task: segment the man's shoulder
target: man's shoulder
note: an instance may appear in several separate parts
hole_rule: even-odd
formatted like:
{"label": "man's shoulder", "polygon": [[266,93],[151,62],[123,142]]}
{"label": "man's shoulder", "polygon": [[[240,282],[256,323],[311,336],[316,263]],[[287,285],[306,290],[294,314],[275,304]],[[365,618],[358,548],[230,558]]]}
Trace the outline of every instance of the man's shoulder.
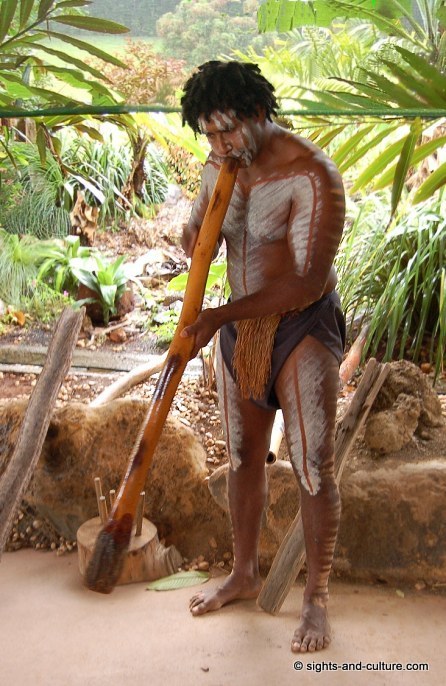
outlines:
{"label": "man's shoulder", "polygon": [[324,179],[328,178],[339,177],[339,173],[335,164],[327,154],[319,147],[311,141],[289,131],[281,130],[276,139],[275,144],[275,152],[280,163],[288,167],[290,174],[298,176],[312,174],[320,177]]}

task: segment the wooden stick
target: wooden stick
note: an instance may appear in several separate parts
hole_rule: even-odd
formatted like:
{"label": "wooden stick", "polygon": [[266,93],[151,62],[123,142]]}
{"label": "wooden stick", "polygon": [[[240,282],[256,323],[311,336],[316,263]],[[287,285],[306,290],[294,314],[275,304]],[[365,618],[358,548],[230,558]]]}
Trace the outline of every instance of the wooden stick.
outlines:
{"label": "wooden stick", "polygon": [[282,411],[278,410],[275,417],[272,430],[270,442],[270,446],[268,454],[266,460],[267,464],[273,464],[276,460],[278,456],[281,443],[283,438],[284,432],[284,423]]}
{"label": "wooden stick", "polygon": [[99,514],[100,512],[100,498],[101,498],[103,494],[102,493],[101,481],[99,477],[95,477],[94,479],[94,483],[97,502],[98,508]]}
{"label": "wooden stick", "polygon": [[[276,555],[257,601],[258,605],[266,611],[275,614],[279,611],[305,560],[305,546],[300,509],[293,522],[289,528]],[[337,426],[335,442],[335,474],[337,483],[339,483],[349,452],[390,369],[389,364],[382,365],[371,359],[367,364],[364,374],[346,413]]]}
{"label": "wooden stick", "polygon": [[362,353],[369,330],[369,325],[365,325],[361,330],[360,333],[353,343],[346,357],[341,364],[339,373],[340,379],[343,385],[347,384],[360,364]]}
{"label": "wooden stick", "polygon": [[167,357],[167,352],[161,355],[157,361],[146,364],[139,365],[129,372],[124,376],[119,378],[98,395],[90,404],[91,407],[97,407],[105,404],[116,398],[121,396],[133,387],[142,383],[155,374],[161,371]]}
{"label": "wooden stick", "polygon": [[0,482],[0,554],[2,552],[12,526],[17,509],[27,488],[40,455],[51,417],[61,385],[70,367],[73,352],[85,313],[85,308],[75,311],[66,307],[59,319],[50,343],[43,368],[31,395],[13,453]]}
{"label": "wooden stick", "polygon": [[195,321],[201,310],[207,276],[214,251],[233,191],[239,164],[236,160],[228,158],[223,162],[203,221],[194,252],[179,322],[164,365],[156,385],[145,422],[145,427],[131,459],[119,489],[116,501],[108,522],[99,535],[86,575],[86,585],[92,590],[109,594],[113,590],[121,570],[130,538],[140,493],[143,489],[149,467],[175,393],[194,346],[194,337],[182,338],[180,334],[184,328]]}
{"label": "wooden stick", "polygon": [[107,505],[105,496],[101,495],[99,498],[99,514],[102,524],[106,524],[108,517]]}
{"label": "wooden stick", "polygon": [[145,499],[145,491],[141,491],[140,498],[138,509],[136,523],[136,528],[135,535],[140,536],[142,532],[142,528],[144,515]]}
{"label": "wooden stick", "polygon": [[112,509],[114,505],[115,501],[116,493],[117,492],[113,489],[109,491],[110,509]]}

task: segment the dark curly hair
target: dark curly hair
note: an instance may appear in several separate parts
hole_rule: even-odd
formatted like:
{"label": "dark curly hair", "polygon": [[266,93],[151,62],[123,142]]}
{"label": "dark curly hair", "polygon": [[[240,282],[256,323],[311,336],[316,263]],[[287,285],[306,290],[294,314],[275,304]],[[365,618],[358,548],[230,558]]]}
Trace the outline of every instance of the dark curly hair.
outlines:
{"label": "dark curly hair", "polygon": [[256,115],[259,107],[264,109],[267,119],[271,120],[271,115],[276,113],[278,105],[272,84],[262,75],[257,65],[253,63],[210,61],[199,66],[197,71],[186,81],[184,88],[184,94],[181,100],[183,124],[188,123],[195,133],[200,133],[198,118],[203,115],[208,121],[212,111],[233,109],[238,117],[250,117]]}

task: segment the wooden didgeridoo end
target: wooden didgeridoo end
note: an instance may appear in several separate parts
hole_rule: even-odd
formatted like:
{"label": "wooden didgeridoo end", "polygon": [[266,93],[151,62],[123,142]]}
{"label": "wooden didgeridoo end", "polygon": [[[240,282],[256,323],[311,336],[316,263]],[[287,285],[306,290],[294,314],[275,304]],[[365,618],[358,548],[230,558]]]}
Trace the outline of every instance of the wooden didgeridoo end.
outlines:
{"label": "wooden didgeridoo end", "polygon": [[152,458],[175,392],[193,348],[193,340],[189,338],[182,339],[180,335],[182,329],[195,321],[201,310],[206,281],[212,257],[231,198],[239,166],[238,160],[228,158],[223,162],[200,230],[191,264],[190,272],[179,323],[155,389],[146,420],[146,424],[136,451],[131,460],[108,521],[99,535],[86,574],[85,583],[90,590],[102,593],[111,593],[117,582],[124,564],[139,499]]}
{"label": "wooden didgeridoo end", "polygon": [[129,545],[133,522],[131,515],[126,514],[119,520],[110,520],[98,535],[93,554],[88,566],[85,578],[85,585],[91,590],[101,593],[108,594],[112,592],[120,576],[125,560],[125,554]]}

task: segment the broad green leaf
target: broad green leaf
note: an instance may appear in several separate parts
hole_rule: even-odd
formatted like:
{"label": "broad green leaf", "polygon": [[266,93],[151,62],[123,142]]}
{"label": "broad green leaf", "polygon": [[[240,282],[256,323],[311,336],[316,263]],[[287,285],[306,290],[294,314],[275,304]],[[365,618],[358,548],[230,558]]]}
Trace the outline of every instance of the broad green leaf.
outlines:
{"label": "broad green leaf", "polygon": [[84,124],[76,124],[74,126],[76,130],[87,135],[91,138],[100,142],[103,143],[104,140],[102,135],[99,130],[93,127],[88,126]]}
{"label": "broad green leaf", "polygon": [[87,6],[92,4],[93,0],[63,0],[57,4],[57,9],[63,8],[66,7],[78,7]]}
{"label": "broad green leaf", "polygon": [[[349,2],[338,0],[268,0],[258,9],[258,24],[260,32],[276,30],[281,31],[288,31],[295,27],[307,25],[324,26],[329,26],[336,17],[358,18],[365,18],[388,32],[392,29],[396,33],[397,27],[393,19],[411,11],[411,5],[410,0],[356,0]],[[399,30],[399,35],[407,35],[405,31]]]}
{"label": "broad green leaf", "polygon": [[[24,83],[18,75],[10,73],[2,72],[3,87],[11,97],[14,100],[21,99],[25,100],[34,97],[45,99],[46,102],[52,102],[62,104],[70,103],[73,101],[59,93],[39,88],[28,86]],[[18,111],[21,109],[17,107]]]}
{"label": "broad green leaf", "polygon": [[16,11],[18,0],[3,0],[1,4],[0,13],[0,44],[7,34],[10,28]]}
{"label": "broad green leaf", "polygon": [[351,191],[355,192],[361,188],[366,186],[394,160],[400,153],[404,144],[405,137],[400,139],[388,147],[385,151],[381,152],[375,160],[367,166],[367,168],[362,172],[357,180],[353,185]]}
{"label": "broad green leaf", "polygon": [[111,311],[114,309],[116,296],[117,288],[116,284],[100,284],[99,288],[101,296]]}
{"label": "broad green leaf", "polygon": [[89,288],[95,292],[98,292],[98,285],[96,280],[91,272],[71,266],[71,270],[74,277],[81,283],[88,288]]}
{"label": "broad green leaf", "polygon": [[396,103],[400,107],[409,108],[419,106],[419,102],[402,87],[383,76],[375,72],[369,70],[361,69],[361,72],[364,73],[371,83],[375,84],[388,101]]}
{"label": "broad green leaf", "polygon": [[444,104],[446,102],[446,77],[434,66],[429,63],[427,58],[422,57],[413,52],[407,50],[399,46],[395,46],[395,50],[402,55],[404,59],[420,77],[429,83],[437,92],[441,96]]}
{"label": "broad green leaf", "polygon": [[39,6],[38,10],[37,17],[39,21],[43,20],[46,16],[48,12],[51,8],[55,1],[56,0],[41,0]]}
{"label": "broad green leaf", "polygon": [[69,54],[52,48],[44,44],[38,46],[39,50],[51,55],[55,56],[63,62],[69,63],[74,65],[80,69],[88,72],[96,78],[99,79],[105,79],[103,73],[81,60]]}
{"label": "broad green leaf", "polygon": [[431,197],[437,189],[446,184],[446,162],[437,168],[419,188],[415,194],[414,199],[414,203],[419,203]]}
{"label": "broad green leaf", "polygon": [[128,28],[118,23],[109,20],[92,17],[77,16],[75,15],[59,15],[51,18],[51,21],[75,27],[76,28],[89,31],[114,34],[120,34],[129,32]]}
{"label": "broad green leaf", "polygon": [[3,85],[2,85],[6,92],[14,99],[27,99],[31,98],[34,94],[32,87],[27,86],[16,74],[10,74],[3,71],[2,76]]}
{"label": "broad green leaf", "polygon": [[395,213],[398,203],[399,203],[409,167],[411,166],[413,154],[416,144],[421,134],[422,129],[421,120],[417,118],[412,124],[410,132],[405,141],[402,149],[400,157],[396,166],[394,182],[392,187],[391,200],[391,217]]}
{"label": "broad green leaf", "polygon": [[93,183],[87,179],[74,172],[74,170],[70,170],[67,168],[72,174],[73,178],[77,180],[81,186],[90,191],[95,198],[102,204],[105,202],[105,196],[103,192]]}
{"label": "broad green leaf", "polygon": [[49,64],[46,71],[53,74],[58,79],[74,88],[90,91],[92,82],[86,80],[82,72],[72,69],[60,67],[55,67]]}
{"label": "broad green leaf", "polygon": [[86,79],[83,73],[77,70],[64,67],[59,67],[51,65],[47,65],[45,70],[53,74],[60,80],[68,84],[73,87],[91,91],[92,89],[110,96],[110,91],[103,84]]}
{"label": "broad green leaf", "polygon": [[370,125],[363,128],[361,128],[353,135],[342,145],[333,153],[332,158],[336,165],[340,165],[351,151],[356,149],[358,143],[362,141],[364,137],[374,129],[374,125]]}
{"label": "broad green leaf", "polygon": [[324,148],[328,146],[338,135],[345,131],[345,125],[336,127],[326,132],[323,130],[321,135],[320,130],[314,138],[314,142],[315,141],[319,147]]}
{"label": "broad green leaf", "polygon": [[404,69],[398,65],[386,59],[382,59],[383,64],[385,64],[394,76],[398,78],[399,82],[410,94],[414,94],[423,106],[439,107],[440,108],[446,106],[446,97],[442,97],[430,86],[428,81],[424,78],[416,79],[414,70],[409,71]]}
{"label": "broad green leaf", "polygon": [[95,56],[103,60],[103,61],[111,63],[121,68],[128,68],[128,65],[123,62],[117,57],[104,51],[99,48],[84,41],[69,35],[53,31],[48,31],[48,36],[59,39]]}
{"label": "broad green leaf", "polygon": [[21,0],[20,5],[20,18],[19,29],[22,30],[26,25],[34,5],[34,0]]}
{"label": "broad green leaf", "polygon": [[[446,136],[441,136],[421,145],[418,146],[414,152],[412,160],[413,165],[416,165],[427,157],[434,153],[443,146],[446,146]],[[395,164],[385,172],[374,184],[374,188],[377,190],[384,188],[392,182],[395,174]]]}
{"label": "broad green leaf", "polygon": [[387,125],[375,136],[356,149],[351,156],[346,159],[339,167],[339,171],[343,173],[361,159],[369,152],[378,146],[379,143],[387,137],[395,132],[399,126],[399,125]]}
{"label": "broad green leaf", "polygon": [[180,292],[185,291],[188,279],[189,273],[183,273],[174,277],[170,280],[166,289]]}
{"label": "broad green leaf", "polygon": [[175,590],[205,583],[209,580],[209,572],[191,571],[186,572],[184,571],[150,582],[146,588],[146,590],[164,591]]}

